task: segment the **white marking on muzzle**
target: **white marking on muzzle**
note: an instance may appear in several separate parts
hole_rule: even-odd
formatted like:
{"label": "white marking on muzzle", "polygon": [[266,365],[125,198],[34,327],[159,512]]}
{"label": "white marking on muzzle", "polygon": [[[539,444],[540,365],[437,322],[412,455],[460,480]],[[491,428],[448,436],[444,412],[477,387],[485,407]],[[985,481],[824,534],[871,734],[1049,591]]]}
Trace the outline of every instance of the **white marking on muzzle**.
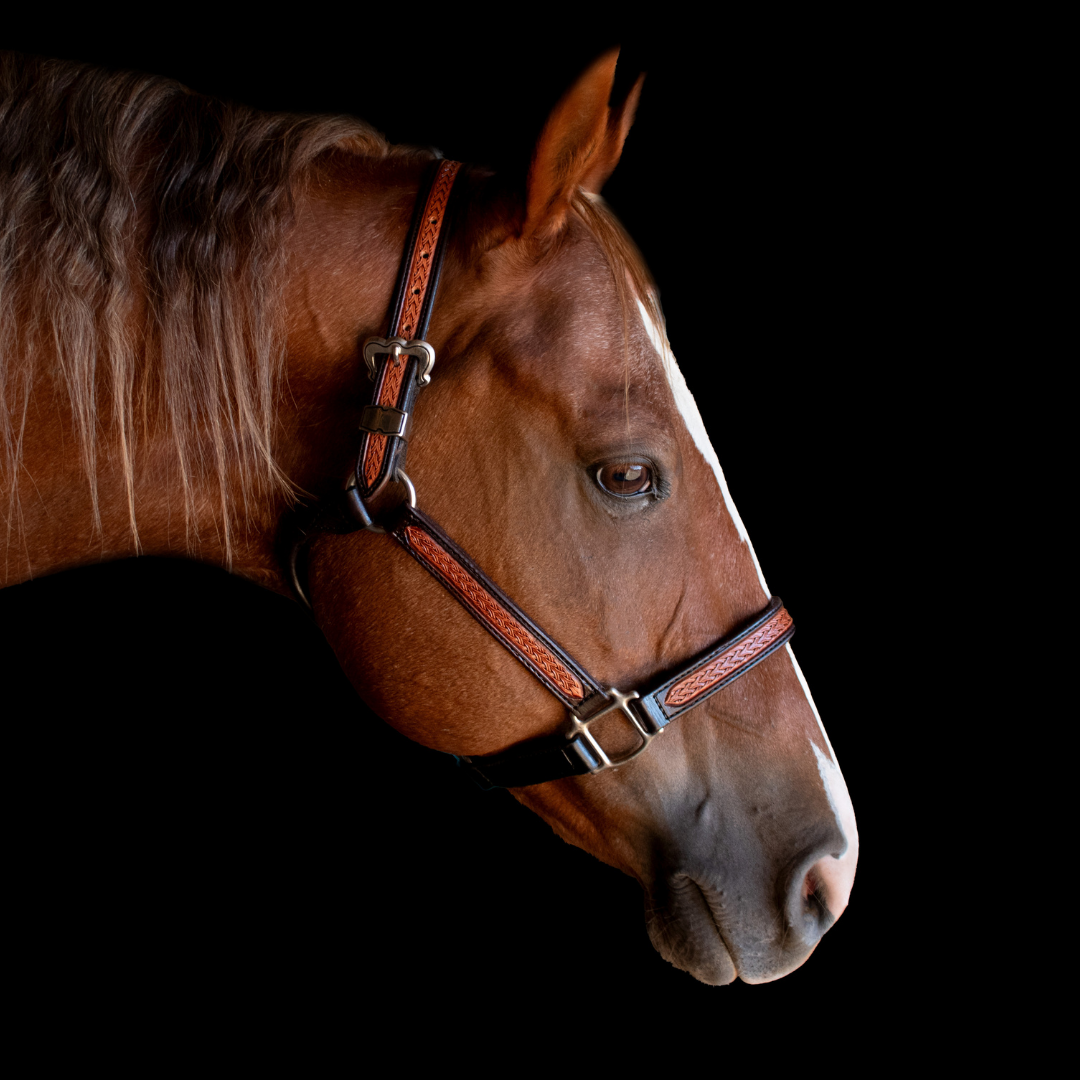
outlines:
{"label": "white marking on muzzle", "polygon": [[853,805],[845,782],[838,766],[825,755],[815,743],[811,742],[815,756],[819,773],[832,811],[845,840],[844,848],[835,858],[819,860],[815,868],[822,878],[829,898],[829,907],[834,917],[838,917],[847,905],[856,870],[859,842]]}

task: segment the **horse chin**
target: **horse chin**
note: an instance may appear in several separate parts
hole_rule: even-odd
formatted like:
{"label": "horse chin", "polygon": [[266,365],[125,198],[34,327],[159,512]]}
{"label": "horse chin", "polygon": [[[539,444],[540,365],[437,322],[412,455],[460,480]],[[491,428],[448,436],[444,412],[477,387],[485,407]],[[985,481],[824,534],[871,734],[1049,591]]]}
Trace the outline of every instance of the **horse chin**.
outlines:
{"label": "horse chin", "polygon": [[760,975],[740,974],[740,979],[748,984],[757,985],[768,983],[781,979],[803,965],[815,951],[818,943],[814,943],[806,954],[792,963],[787,967],[771,973]]}

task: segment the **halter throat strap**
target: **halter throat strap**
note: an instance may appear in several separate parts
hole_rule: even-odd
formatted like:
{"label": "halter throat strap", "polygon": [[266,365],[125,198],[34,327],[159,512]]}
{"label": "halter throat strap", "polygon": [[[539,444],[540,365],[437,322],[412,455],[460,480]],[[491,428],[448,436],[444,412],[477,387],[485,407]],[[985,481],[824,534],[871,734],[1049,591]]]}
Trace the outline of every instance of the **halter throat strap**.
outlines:
{"label": "halter throat strap", "polygon": [[[300,580],[298,558],[311,532],[346,533],[363,529],[388,533],[569,710],[567,727],[557,735],[527,741],[494,755],[457,758],[482,787],[518,787],[622,766],[643,752],[673,719],[733,682],[785,644],[794,633],[793,621],[777,597],[753,618],[641,692],[605,688],[525,614],[434,521],[417,508],[415,491],[404,470],[413,407],[418,393],[430,380],[436,352],[424,338],[435,300],[445,245],[445,220],[460,162],[437,161],[429,168],[420,189],[394,295],[387,338],[368,338],[362,348],[373,391],[362,413],[360,454],[341,498],[315,505],[297,528],[288,563],[290,581],[299,600],[310,607]],[[616,755],[605,750],[591,726],[612,713],[619,713],[637,735],[636,747]],[[407,503],[392,499],[396,481],[408,491]]]}

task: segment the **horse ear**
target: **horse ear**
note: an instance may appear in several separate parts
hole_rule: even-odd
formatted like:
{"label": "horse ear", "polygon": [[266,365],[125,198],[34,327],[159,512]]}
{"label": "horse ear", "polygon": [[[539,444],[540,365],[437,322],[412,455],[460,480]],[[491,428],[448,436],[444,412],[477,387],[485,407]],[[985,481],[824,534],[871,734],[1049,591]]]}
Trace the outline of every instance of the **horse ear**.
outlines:
{"label": "horse ear", "polygon": [[640,76],[621,105],[613,110],[608,107],[619,50],[615,48],[594,62],[556,105],[545,125],[534,152],[527,183],[526,218],[523,235],[552,234],[561,227],[575,190],[597,194],[616,166],[635,113],[644,77]]}

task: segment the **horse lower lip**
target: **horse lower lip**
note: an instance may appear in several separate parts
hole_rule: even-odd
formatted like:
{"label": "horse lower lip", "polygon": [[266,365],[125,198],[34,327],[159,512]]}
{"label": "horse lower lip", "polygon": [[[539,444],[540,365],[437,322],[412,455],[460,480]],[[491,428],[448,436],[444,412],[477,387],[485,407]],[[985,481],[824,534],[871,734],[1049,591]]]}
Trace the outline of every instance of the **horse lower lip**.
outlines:
{"label": "horse lower lip", "polygon": [[735,981],[740,976],[725,944],[714,928],[710,930],[713,940],[709,942],[697,941],[689,950],[684,940],[672,942],[658,936],[650,925],[649,932],[653,945],[664,959],[681,970],[685,971],[699,981],[708,985],[727,985]]}
{"label": "horse lower lip", "polygon": [[661,956],[680,969],[686,971],[700,981],[709,985],[725,985],[735,981],[739,976],[733,957],[715,921],[708,903],[699,885],[688,877],[679,876],[668,881],[666,902],[655,906],[647,914],[647,926],[650,939]]}

